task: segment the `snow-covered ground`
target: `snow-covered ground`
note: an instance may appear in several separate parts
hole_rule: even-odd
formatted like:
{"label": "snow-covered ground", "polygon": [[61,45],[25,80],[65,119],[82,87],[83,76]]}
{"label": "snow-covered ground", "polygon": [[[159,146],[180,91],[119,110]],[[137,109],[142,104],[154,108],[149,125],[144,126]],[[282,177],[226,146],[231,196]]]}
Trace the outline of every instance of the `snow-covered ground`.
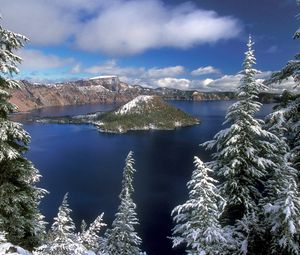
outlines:
{"label": "snow-covered ground", "polygon": [[31,255],[33,254],[29,252],[18,246],[12,245],[11,243],[7,242],[0,244],[0,255],[6,255],[4,254],[13,255]]}
{"label": "snow-covered ground", "polygon": [[101,85],[95,85],[93,86],[82,86],[78,87],[79,90],[83,92],[88,91],[103,92],[105,92],[109,91],[109,90]]}

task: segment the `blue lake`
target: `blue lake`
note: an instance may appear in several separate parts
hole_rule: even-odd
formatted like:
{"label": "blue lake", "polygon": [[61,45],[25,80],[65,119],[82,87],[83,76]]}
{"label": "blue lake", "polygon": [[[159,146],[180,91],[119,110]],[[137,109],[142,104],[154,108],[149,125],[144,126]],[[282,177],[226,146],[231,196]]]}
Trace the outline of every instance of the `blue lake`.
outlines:
{"label": "blue lake", "polygon": [[[121,135],[100,133],[91,125],[73,125],[43,124],[24,122],[24,127],[30,134],[32,139],[27,157],[31,160],[40,171],[43,177],[38,185],[50,192],[43,200],[41,204],[41,209],[47,221],[51,223],[65,193],[69,191],[69,200],[70,206],[73,211],[73,218],[79,227],[82,218],[89,223],[99,214],[104,212],[104,220],[110,226],[119,204],[118,196],[121,188],[121,181],[125,158],[130,150],[134,151],[136,173],[134,183],[135,189],[134,200],[137,205],[137,211],[140,222],[138,229],[139,234],[143,240],[143,248],[149,255],[172,255],[184,253],[179,249],[172,249],[172,243],[167,237],[171,235],[173,224],[170,214],[173,208],[187,199],[188,192],[186,188],[186,183],[190,178],[193,168],[193,156],[198,156],[204,161],[210,160],[210,154],[198,145],[210,139],[222,128],[227,107],[233,103],[229,101],[207,101],[201,102],[179,101],[171,101],[172,104],[201,119],[202,123],[196,126],[178,129],[173,131],[136,131]],[[44,116],[54,115],[79,114],[103,110],[111,110],[116,105],[89,105],[88,106],[54,107],[35,111],[29,114]],[[262,117],[271,111],[273,104],[266,104],[258,115]]]}

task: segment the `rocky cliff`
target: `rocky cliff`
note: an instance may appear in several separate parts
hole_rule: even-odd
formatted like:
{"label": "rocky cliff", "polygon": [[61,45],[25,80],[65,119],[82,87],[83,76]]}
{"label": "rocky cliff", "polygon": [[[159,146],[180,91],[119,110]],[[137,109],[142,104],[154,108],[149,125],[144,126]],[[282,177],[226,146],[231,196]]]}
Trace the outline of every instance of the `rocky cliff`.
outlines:
{"label": "rocky cliff", "polygon": [[230,92],[208,92],[188,91],[166,88],[159,88],[155,89],[147,88],[137,85],[129,85],[120,81],[118,77],[114,76],[100,76],[94,78],[61,83],[51,84],[33,84],[25,80],[19,81],[20,89],[11,90],[12,94],[11,102],[18,106],[19,111],[26,111],[38,108],[53,106],[58,106],[101,103],[125,103],[140,95],[157,95],[167,100],[229,100],[234,98],[234,93]]}

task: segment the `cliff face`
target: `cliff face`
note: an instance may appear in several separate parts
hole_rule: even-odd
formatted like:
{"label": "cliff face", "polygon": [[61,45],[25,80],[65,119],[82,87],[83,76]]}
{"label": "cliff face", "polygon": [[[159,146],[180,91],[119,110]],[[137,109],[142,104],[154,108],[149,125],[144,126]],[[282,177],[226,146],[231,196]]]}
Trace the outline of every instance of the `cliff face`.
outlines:
{"label": "cliff face", "polygon": [[12,94],[11,102],[18,106],[19,111],[26,111],[38,108],[53,106],[60,106],[102,103],[125,103],[140,95],[157,95],[167,100],[193,100],[197,101],[206,100],[229,100],[234,98],[234,93],[230,92],[210,92],[184,91],[176,89],[164,88],[151,89],[136,85],[132,86],[120,81],[117,76],[102,76],[89,79],[75,81],[62,83],[50,84],[46,85],[42,84],[33,84],[26,81],[19,81],[20,89],[11,90]]}
{"label": "cliff face", "polygon": [[32,84],[26,81],[20,81],[20,89],[16,89],[12,91],[12,95],[11,102],[18,106],[19,111],[27,111],[33,109],[44,107],[86,104],[120,102],[118,103],[126,102],[140,94],[137,90],[132,88],[128,85],[119,81],[118,77],[111,77],[109,78],[102,78],[86,80],[78,80],[80,81],[62,83],[45,85],[39,84]]}

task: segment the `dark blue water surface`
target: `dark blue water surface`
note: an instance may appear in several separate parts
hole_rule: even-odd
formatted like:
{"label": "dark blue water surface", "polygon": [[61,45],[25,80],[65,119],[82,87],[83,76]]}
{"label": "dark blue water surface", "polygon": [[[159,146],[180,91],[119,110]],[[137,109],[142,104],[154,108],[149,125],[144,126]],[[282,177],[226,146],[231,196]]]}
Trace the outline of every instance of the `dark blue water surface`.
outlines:
{"label": "dark blue water surface", "polygon": [[[104,220],[110,226],[119,204],[118,196],[120,192],[122,173],[125,158],[130,150],[134,151],[136,173],[134,183],[135,188],[134,199],[137,205],[137,211],[140,221],[138,231],[143,240],[143,248],[149,255],[160,255],[183,254],[181,249],[172,249],[172,243],[167,237],[171,235],[173,224],[170,214],[173,208],[187,199],[186,183],[190,178],[193,168],[193,156],[198,156],[204,161],[210,160],[210,153],[201,148],[200,144],[212,138],[216,132],[220,130],[227,108],[233,102],[227,101],[207,101],[203,102],[173,101],[172,104],[201,119],[203,123],[192,127],[182,128],[172,131],[135,131],[124,134],[112,134],[100,133],[91,125],[67,125],[51,124],[25,123],[24,127],[30,134],[32,139],[27,157],[31,160],[40,171],[43,176],[39,186],[47,189],[50,193],[42,200],[41,209],[47,220],[51,223],[65,193],[69,191],[69,200],[73,213],[73,218],[78,225],[83,218],[89,223],[99,214],[104,212]],[[111,110],[115,105],[88,105],[90,106],[56,107],[43,109],[29,114],[43,116],[54,115],[79,114],[103,110]],[[265,105],[259,115],[263,116],[271,111],[272,105]]]}

